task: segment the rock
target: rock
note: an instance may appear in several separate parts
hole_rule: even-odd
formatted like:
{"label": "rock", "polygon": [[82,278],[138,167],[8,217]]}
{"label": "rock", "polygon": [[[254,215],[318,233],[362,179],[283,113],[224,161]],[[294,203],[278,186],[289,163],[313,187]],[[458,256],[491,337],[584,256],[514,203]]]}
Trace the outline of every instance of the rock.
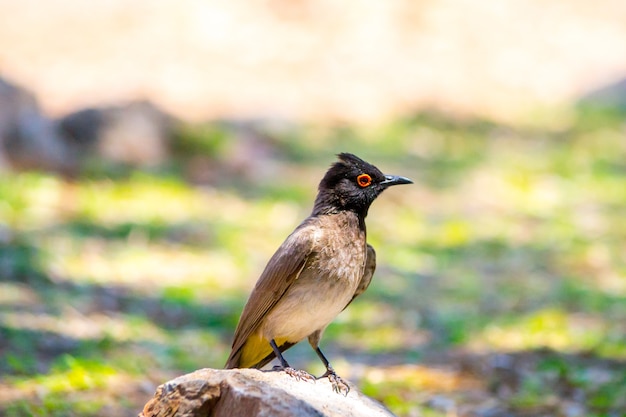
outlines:
{"label": "rock", "polygon": [[169,142],[172,134],[174,119],[149,102],[145,101],[136,101],[124,105],[101,108],[94,108],[84,109],[68,115],[58,121],[59,130],[67,143],[78,155],[92,154],[105,161],[141,167],[158,165],[166,160],[169,155]]}
{"label": "rock", "polygon": [[139,167],[154,166],[164,162],[169,156],[169,144],[176,120],[147,101],[136,101],[123,105],[100,108],[84,109],[70,114],[58,120],[54,121],[45,116],[39,108],[37,98],[29,91],[0,78],[0,171],[36,169],[71,174],[79,172],[84,165],[99,160]]}
{"label": "rock", "polygon": [[612,108],[623,112],[626,111],[626,78],[623,78],[612,83],[608,84],[589,92],[580,98],[577,103],[579,107],[586,108],[590,107],[594,108],[607,109]]}
{"label": "rock", "polygon": [[105,121],[104,113],[101,109],[91,108],[87,108],[69,114],[57,121],[58,128],[66,143],[72,148],[79,152],[87,152],[92,150],[97,142],[99,132],[103,129]]}
{"label": "rock", "polygon": [[345,417],[350,416],[389,417],[394,415],[382,405],[361,393],[352,385],[349,393],[345,396],[334,392],[328,378],[322,378],[314,382],[297,380],[283,372],[263,371],[252,369],[232,369],[226,370],[202,369],[167,382],[158,387],[154,396],[145,406],[139,417],[240,417],[270,417],[292,416],[303,417]]}
{"label": "rock", "polygon": [[45,117],[40,110],[36,97],[28,91],[7,81],[0,78],[0,171],[4,170],[25,169],[52,170],[66,172],[73,169],[74,163],[62,139],[58,134],[52,121]]}

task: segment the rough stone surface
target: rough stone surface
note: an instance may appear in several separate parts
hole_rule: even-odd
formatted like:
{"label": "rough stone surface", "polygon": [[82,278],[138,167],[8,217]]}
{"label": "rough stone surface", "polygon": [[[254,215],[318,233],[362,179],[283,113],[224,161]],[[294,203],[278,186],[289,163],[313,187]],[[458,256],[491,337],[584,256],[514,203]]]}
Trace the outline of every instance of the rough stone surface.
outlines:
{"label": "rough stone surface", "polygon": [[283,372],[261,371],[250,369],[217,370],[213,369],[202,369],[167,382],[158,387],[154,397],[146,404],[140,417],[237,417],[241,416],[258,417],[296,416],[301,417],[342,417],[352,416],[385,417],[394,416],[384,406],[361,393],[353,385],[346,396],[335,393],[327,377],[314,382],[297,380]]}

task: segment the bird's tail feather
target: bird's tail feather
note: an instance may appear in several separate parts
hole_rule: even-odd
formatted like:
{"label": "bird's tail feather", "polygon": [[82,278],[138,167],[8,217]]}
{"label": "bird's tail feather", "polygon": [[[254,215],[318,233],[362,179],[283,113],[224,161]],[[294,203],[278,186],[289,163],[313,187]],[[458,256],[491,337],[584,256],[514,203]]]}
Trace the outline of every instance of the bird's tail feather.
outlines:
{"label": "bird's tail feather", "polygon": [[[240,349],[232,352],[225,365],[225,369],[240,368],[253,368],[260,369],[273,360],[276,356],[268,341],[263,338],[256,338],[250,337]],[[281,353],[295,344],[282,339],[275,339]]]}

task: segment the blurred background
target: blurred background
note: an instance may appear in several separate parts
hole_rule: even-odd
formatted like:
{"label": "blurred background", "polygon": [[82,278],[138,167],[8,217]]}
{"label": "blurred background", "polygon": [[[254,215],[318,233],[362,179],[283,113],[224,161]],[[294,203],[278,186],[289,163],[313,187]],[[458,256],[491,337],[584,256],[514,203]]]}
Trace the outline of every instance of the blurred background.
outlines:
{"label": "blurred background", "polygon": [[[373,206],[368,217],[368,238],[378,251],[378,269],[370,289],[329,327],[321,344],[338,372],[401,416],[622,416],[626,414],[626,41],[626,3],[615,0],[481,1],[446,0],[414,1],[154,1],[0,0],[0,416],[135,416],[160,383],[194,369],[223,366],[241,309],[262,268],[280,243],[310,211],[319,179],[340,151],[354,152],[387,172],[413,178],[415,185],[387,191]],[[322,367],[309,346],[297,346],[286,354],[292,364],[321,375]]]}

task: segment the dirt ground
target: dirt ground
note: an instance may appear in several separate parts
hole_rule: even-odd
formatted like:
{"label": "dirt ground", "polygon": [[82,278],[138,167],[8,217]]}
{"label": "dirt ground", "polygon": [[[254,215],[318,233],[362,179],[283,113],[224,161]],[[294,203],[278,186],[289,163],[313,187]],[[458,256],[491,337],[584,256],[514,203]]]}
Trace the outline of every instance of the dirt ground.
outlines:
{"label": "dirt ground", "polygon": [[375,121],[412,112],[421,107],[435,107],[445,111],[506,120],[533,119],[538,108],[558,106],[626,76],[626,2],[615,0],[586,1],[575,0],[479,2],[458,0],[410,1],[298,1],[267,0],[219,2],[198,0],[100,1],[58,0],[51,2],[0,0],[0,74],[36,92],[44,108],[54,116],[84,106],[142,97],[150,99],[171,112],[191,120],[220,117]]}

